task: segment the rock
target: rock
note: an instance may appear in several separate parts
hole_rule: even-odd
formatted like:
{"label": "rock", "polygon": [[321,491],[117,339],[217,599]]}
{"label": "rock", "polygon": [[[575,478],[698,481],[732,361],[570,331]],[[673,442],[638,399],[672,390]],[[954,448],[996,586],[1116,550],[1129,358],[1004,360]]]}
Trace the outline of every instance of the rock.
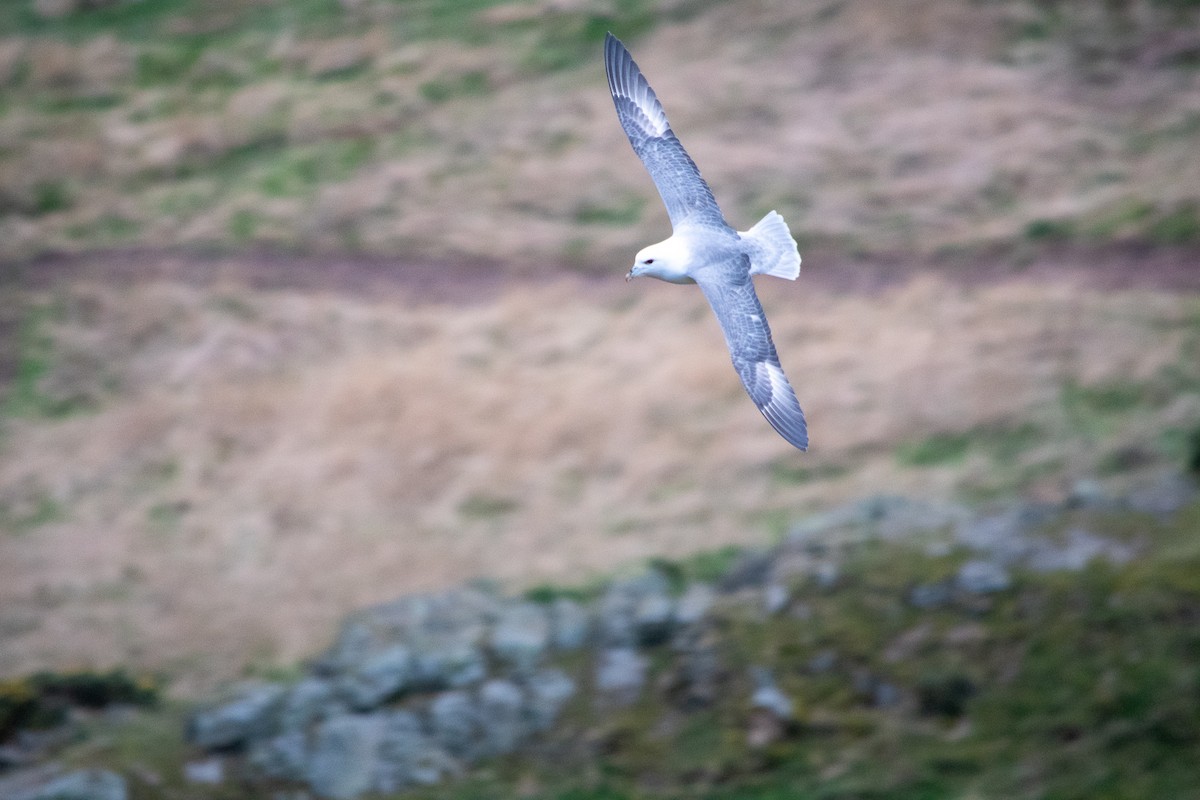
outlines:
{"label": "rock", "polygon": [[465,641],[451,641],[432,646],[428,649],[415,651],[412,685],[413,689],[432,690],[463,688],[478,682],[486,676],[487,669],[484,655],[480,648]]}
{"label": "rock", "polygon": [[956,576],[956,585],[961,591],[971,594],[985,594],[1003,591],[1009,588],[1011,584],[1011,579],[1007,570],[1001,565],[991,561],[979,560],[971,560],[962,565]]}
{"label": "rock", "polygon": [[605,700],[621,704],[628,704],[637,700],[645,684],[648,666],[646,658],[630,647],[617,647],[603,650],[599,655],[595,679],[597,692]]}
{"label": "rock", "polygon": [[349,708],[339,699],[334,684],[321,678],[309,677],[298,682],[289,689],[283,699],[277,712],[278,728],[283,731],[306,729],[310,725],[337,714],[345,713]]}
{"label": "rock", "polygon": [[785,541],[785,548],[804,547],[823,550],[827,542],[839,540],[859,540],[876,537],[891,540],[958,525],[969,516],[967,510],[959,506],[931,504],[900,496],[877,495],[806,518],[792,525]]}
{"label": "rock", "polygon": [[514,751],[527,733],[527,725],[525,717],[525,693],[511,681],[495,679],[483,684],[479,690],[478,699],[482,738],[480,749],[481,755],[486,756],[507,754]]}
{"label": "rock", "polygon": [[604,644],[615,647],[660,641],[669,631],[672,615],[673,604],[669,594],[668,580],[658,570],[649,570],[639,576],[628,580],[613,582],[600,600],[598,612],[600,632]]}
{"label": "rock", "polygon": [[72,772],[53,779],[25,794],[18,795],[12,800],[127,800],[129,794],[125,780],[120,775],[107,770],[91,769]]}
{"label": "rock", "polygon": [[674,610],[674,621],[677,626],[686,627],[696,625],[703,621],[709,613],[715,601],[715,592],[712,587],[704,583],[691,583],[675,603]]}
{"label": "rock", "polygon": [[749,718],[747,730],[747,743],[751,748],[760,749],[780,740],[785,736],[793,720],[793,705],[791,700],[779,690],[768,670],[761,667],[752,667],[750,676],[756,687],[751,697]]}
{"label": "rock", "polygon": [[274,737],[256,741],[250,745],[247,754],[247,765],[251,774],[258,777],[296,782],[302,782],[309,779],[308,765],[310,756],[307,736],[303,731],[291,730]]}
{"label": "rock", "polygon": [[552,642],[555,648],[566,651],[578,649],[587,641],[591,626],[590,614],[581,604],[568,598],[555,598],[550,608],[551,630]]}
{"label": "rock", "polygon": [[813,578],[816,586],[822,590],[827,591],[836,588],[841,576],[841,571],[839,566],[833,561],[821,561],[815,567],[813,573]]}
{"label": "rock", "polygon": [[825,649],[815,654],[808,662],[806,666],[809,673],[813,675],[820,675],[829,673],[837,666],[837,656],[836,651],[829,649]]}
{"label": "rock", "polygon": [[224,763],[222,759],[214,757],[202,760],[186,762],[183,767],[184,779],[189,783],[203,785],[216,785],[222,783],[224,779]]}
{"label": "rock", "polygon": [[1073,484],[1065,500],[1066,508],[1100,508],[1111,505],[1111,500],[1100,483],[1093,479],[1080,479]]}
{"label": "rock", "polygon": [[670,637],[674,619],[674,601],[666,592],[652,591],[640,597],[634,609],[634,630],[637,643],[644,646],[650,646],[662,643]]}
{"label": "rock", "polygon": [[347,714],[330,718],[319,725],[315,734],[308,770],[308,781],[313,791],[322,797],[338,800],[351,800],[371,790],[375,783],[377,760],[384,727],[384,719],[378,715]]}
{"label": "rock", "polygon": [[429,709],[429,723],[431,738],[450,755],[468,762],[474,760],[478,754],[479,732],[480,722],[475,704],[467,692],[456,690],[441,693],[434,700]]}
{"label": "rock", "polygon": [[199,747],[210,750],[234,748],[245,744],[248,740],[265,735],[271,730],[274,722],[273,716],[286,690],[283,686],[275,684],[249,684],[240,687],[234,700],[214,708],[195,713],[188,722],[187,733],[188,740]]}
{"label": "rock", "polygon": [[721,577],[718,582],[718,588],[724,592],[733,592],[748,588],[758,588],[767,580],[773,565],[773,554],[756,551],[746,551],[741,553],[735,562]]}
{"label": "rock", "polygon": [[709,632],[701,636],[691,637],[679,647],[680,656],[670,682],[669,689],[677,706],[687,710],[709,707],[716,700],[721,669],[721,665],[717,650],[715,637]]}
{"label": "rock", "polygon": [[1043,525],[1053,517],[1054,511],[1047,507],[1031,505],[1019,505],[997,513],[968,519],[959,524],[955,531],[955,538],[960,545],[977,552],[1002,565],[1010,565],[1025,557],[1029,552],[1032,546],[1029,536],[1031,529]]}
{"label": "rock", "polygon": [[410,711],[401,710],[385,714],[382,737],[379,746],[375,780],[375,791],[391,794],[411,786],[427,786],[436,784],[457,771],[454,760],[426,734],[418,717]]}
{"label": "rock", "polygon": [[751,699],[751,708],[764,710],[781,720],[792,720],[794,713],[792,700],[782,693],[775,683],[770,671],[763,667],[751,667],[751,678],[755,686]]}
{"label": "rock", "polygon": [[549,728],[556,720],[567,702],[575,694],[577,686],[561,669],[551,668],[542,670],[529,678],[526,686],[528,701],[526,712],[531,730],[543,731]]}
{"label": "rock", "polygon": [[341,693],[354,710],[363,711],[374,709],[411,686],[418,673],[413,653],[405,645],[395,645],[368,658],[356,669],[346,676],[340,684]]}
{"label": "rock", "polygon": [[921,584],[912,588],[908,595],[908,600],[911,605],[922,610],[931,610],[947,606],[953,598],[953,593],[951,585],[945,582],[938,582],[929,584]]}
{"label": "rock", "polygon": [[777,583],[770,583],[763,590],[763,609],[769,615],[777,614],[785,608],[790,598],[790,594],[787,588]]}
{"label": "rock", "polygon": [[544,606],[528,602],[509,605],[501,612],[491,632],[491,648],[496,655],[520,671],[530,671],[543,657],[550,643],[551,627],[549,616]]}
{"label": "rock", "polygon": [[1135,556],[1135,548],[1131,545],[1114,541],[1098,536],[1085,529],[1075,527],[1066,532],[1065,543],[1039,542],[1025,560],[1027,565],[1031,570],[1039,572],[1060,571],[1080,571],[1095,559],[1102,559],[1118,565],[1128,563]]}
{"label": "rock", "polygon": [[1163,475],[1150,485],[1133,490],[1127,498],[1127,504],[1132,510],[1163,516],[1170,516],[1196,500],[1198,490],[1195,481],[1185,475],[1171,472]]}
{"label": "rock", "polygon": [[[434,594],[412,595],[359,612],[346,620],[334,644],[313,666],[318,673],[329,675],[352,671],[373,655],[399,645],[406,645],[419,660],[422,653],[443,654],[426,660],[427,665],[448,661],[469,662],[483,658],[478,648],[484,640],[490,619],[495,611],[496,597],[477,588],[470,587]],[[473,649],[474,656],[455,659],[452,654],[461,657]]]}
{"label": "rock", "polygon": [[901,702],[902,695],[899,689],[894,685],[888,682],[880,680],[875,683],[871,696],[871,701],[872,705],[878,708],[893,708]]}

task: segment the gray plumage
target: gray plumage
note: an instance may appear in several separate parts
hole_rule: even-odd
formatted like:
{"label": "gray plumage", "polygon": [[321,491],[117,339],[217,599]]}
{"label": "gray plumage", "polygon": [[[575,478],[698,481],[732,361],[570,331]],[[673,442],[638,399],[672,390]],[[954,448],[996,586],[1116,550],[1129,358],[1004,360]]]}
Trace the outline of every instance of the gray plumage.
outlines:
{"label": "gray plumage", "polygon": [[781,367],[763,310],[755,292],[751,276],[760,273],[793,280],[799,273],[800,256],[784,220],[774,210],[748,231],[738,232],[727,223],[709,187],[671,129],[660,102],[623,44],[610,33],[605,40],[605,68],[619,121],[661,195],[672,224],[672,237],[641,250],[627,278],[647,276],[675,283],[697,283],[718,318],[736,371],[760,412],[783,438],[801,450],[807,449],[808,437],[804,413]]}

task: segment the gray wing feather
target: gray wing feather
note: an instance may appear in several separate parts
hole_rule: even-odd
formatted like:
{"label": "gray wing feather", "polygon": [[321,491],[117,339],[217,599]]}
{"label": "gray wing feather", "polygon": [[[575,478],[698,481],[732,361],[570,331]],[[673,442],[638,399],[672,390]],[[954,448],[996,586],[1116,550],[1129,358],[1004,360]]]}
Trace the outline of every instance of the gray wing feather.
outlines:
{"label": "gray wing feather", "polygon": [[697,281],[719,321],[729,348],[733,364],[750,396],[762,414],[782,437],[801,450],[807,450],[808,438],[805,417],[794,391],[782,370],[764,312],[748,273],[748,267],[726,272],[727,279],[701,278]]}
{"label": "gray wing feather", "polygon": [[673,226],[677,229],[682,222],[730,230],[709,187],[671,129],[659,100],[624,45],[609,32],[605,41],[605,63],[608,80],[619,120],[635,152],[642,161],[660,193]]}

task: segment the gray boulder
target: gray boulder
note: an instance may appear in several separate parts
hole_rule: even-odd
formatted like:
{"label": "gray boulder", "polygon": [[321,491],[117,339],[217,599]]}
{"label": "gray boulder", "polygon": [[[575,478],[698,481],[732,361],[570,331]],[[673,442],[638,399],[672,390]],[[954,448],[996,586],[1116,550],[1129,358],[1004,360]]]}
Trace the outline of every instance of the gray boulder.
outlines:
{"label": "gray boulder", "polygon": [[785,541],[785,547],[807,547],[820,550],[830,541],[859,541],[870,538],[897,539],[958,524],[968,516],[966,509],[953,505],[934,504],[895,495],[876,495],[818,514],[810,516],[793,524]]}
{"label": "gray boulder", "polygon": [[427,652],[465,652],[482,644],[497,603],[495,596],[476,587],[468,587],[434,594],[412,595],[356,613],[346,620],[333,646],[314,664],[317,671],[324,674],[336,674],[352,671],[374,655],[399,645],[405,645],[416,655]]}
{"label": "gray boulder", "polygon": [[12,800],[127,800],[129,795],[125,780],[120,775],[107,770],[92,769],[71,772],[48,781],[40,786],[14,796]]}
{"label": "gray boulder", "polygon": [[670,584],[659,570],[649,570],[633,578],[613,582],[600,600],[598,611],[600,632],[604,644],[615,647],[659,643],[669,635],[673,619],[674,603],[670,595]]}
{"label": "gray boulder", "polygon": [[338,692],[332,683],[320,678],[308,677],[291,686],[281,701],[277,714],[278,728],[282,731],[300,730],[336,714],[344,713],[348,710],[345,704],[338,696]]}
{"label": "gray boulder", "polygon": [[340,686],[342,694],[351,707],[359,712],[374,709],[411,686],[417,673],[414,656],[408,647],[398,644],[378,652],[367,658],[363,663],[343,677]]}
{"label": "gray boulder", "polygon": [[379,746],[375,777],[375,790],[387,794],[395,793],[409,787],[434,785],[459,771],[454,760],[427,735],[419,718],[411,711],[400,710],[384,714],[383,732]]}
{"label": "gray boulder", "polygon": [[246,763],[250,774],[256,777],[297,782],[302,782],[309,779],[308,765],[310,756],[307,735],[301,730],[291,730],[270,738],[257,740],[251,744],[247,752]]}
{"label": "gray boulder", "polygon": [[487,756],[508,754],[515,751],[528,732],[525,693],[511,681],[495,679],[482,684],[478,693],[478,715],[481,731],[480,756]]}
{"label": "gray boulder", "polygon": [[467,692],[459,690],[442,692],[432,702],[429,709],[429,732],[433,740],[450,755],[468,762],[474,760],[479,755],[480,723],[478,711],[472,698]]}
{"label": "gray boulder", "polygon": [[703,583],[691,583],[676,601],[674,607],[674,621],[677,626],[686,627],[696,625],[703,621],[711,610],[716,598],[716,593],[710,585]]}
{"label": "gray boulder", "polygon": [[526,710],[531,730],[542,731],[547,729],[555,722],[565,705],[577,691],[576,683],[559,668],[542,669],[528,679],[526,687],[528,702]]}
{"label": "gray boulder", "polygon": [[637,644],[649,646],[665,642],[670,636],[674,621],[674,599],[665,591],[647,592],[639,598],[634,609],[634,627]]}
{"label": "gray boulder", "polygon": [[414,650],[413,667],[411,685],[413,689],[432,691],[448,688],[457,689],[477,683],[487,675],[487,665],[483,651],[470,641],[449,638],[431,642]]}
{"label": "gray boulder", "polygon": [[552,643],[558,650],[569,651],[582,647],[587,640],[591,626],[590,614],[581,604],[568,598],[555,598],[550,608],[551,630]]}
{"label": "gray boulder", "polygon": [[1068,530],[1062,543],[1046,541],[1039,542],[1027,557],[1026,562],[1029,568],[1038,572],[1063,571],[1080,571],[1096,558],[1118,565],[1128,563],[1136,554],[1135,548],[1131,545],[1102,537],[1082,528],[1075,527]]}
{"label": "gray boulder", "polygon": [[769,670],[763,667],[751,667],[751,679],[755,686],[750,703],[752,709],[760,709],[781,720],[787,721],[792,719],[794,715],[793,701],[784,694],[777,686]]}
{"label": "gray boulder", "polygon": [[379,715],[360,715],[348,714],[330,718],[319,725],[315,734],[308,769],[308,783],[319,796],[336,800],[351,800],[371,790],[375,783],[378,754],[384,728],[384,719]]}
{"label": "gray boulder", "polygon": [[498,657],[520,671],[530,670],[542,659],[550,644],[551,632],[551,622],[545,607],[531,602],[523,602],[509,605],[501,611],[491,633],[491,648]]}
{"label": "gray boulder", "polygon": [[217,785],[222,783],[225,778],[224,760],[220,757],[212,757],[210,758],[186,762],[183,766],[183,774],[185,782],[201,785]]}
{"label": "gray boulder", "polygon": [[908,596],[909,603],[916,608],[923,610],[930,610],[940,608],[949,604],[953,598],[952,586],[944,581],[935,583],[919,584],[911,589]]}
{"label": "gray boulder", "polygon": [[1011,579],[1007,570],[999,564],[992,561],[980,560],[976,559],[964,563],[956,575],[956,585],[960,590],[969,594],[985,594],[1003,591],[1011,587]]}
{"label": "gray boulder", "polygon": [[786,587],[778,583],[770,583],[763,588],[763,609],[767,615],[773,615],[783,610],[786,606],[790,598],[790,593]]}
{"label": "gray boulder", "polygon": [[274,726],[274,715],[286,691],[284,687],[276,684],[246,684],[239,688],[235,699],[217,707],[197,712],[190,718],[187,729],[187,740],[200,747],[208,750],[236,748],[243,745],[249,740],[266,735]]}
{"label": "gray boulder", "polygon": [[622,704],[630,704],[638,699],[646,682],[648,663],[646,658],[631,647],[607,648],[600,652],[596,670],[595,683],[599,696],[598,700]]}
{"label": "gray boulder", "polygon": [[1133,490],[1127,498],[1128,505],[1132,510],[1163,516],[1169,516],[1179,511],[1196,499],[1199,492],[1196,481],[1186,475],[1171,471],[1163,474],[1150,484]]}

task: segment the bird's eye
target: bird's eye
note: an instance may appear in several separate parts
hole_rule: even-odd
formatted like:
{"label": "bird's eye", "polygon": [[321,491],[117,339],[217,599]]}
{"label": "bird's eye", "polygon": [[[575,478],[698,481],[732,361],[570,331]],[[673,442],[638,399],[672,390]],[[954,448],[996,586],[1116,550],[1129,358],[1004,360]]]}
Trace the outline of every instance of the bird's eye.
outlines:
{"label": "bird's eye", "polygon": [[654,259],[653,258],[649,258],[644,261],[645,264],[650,264],[654,263]]}

